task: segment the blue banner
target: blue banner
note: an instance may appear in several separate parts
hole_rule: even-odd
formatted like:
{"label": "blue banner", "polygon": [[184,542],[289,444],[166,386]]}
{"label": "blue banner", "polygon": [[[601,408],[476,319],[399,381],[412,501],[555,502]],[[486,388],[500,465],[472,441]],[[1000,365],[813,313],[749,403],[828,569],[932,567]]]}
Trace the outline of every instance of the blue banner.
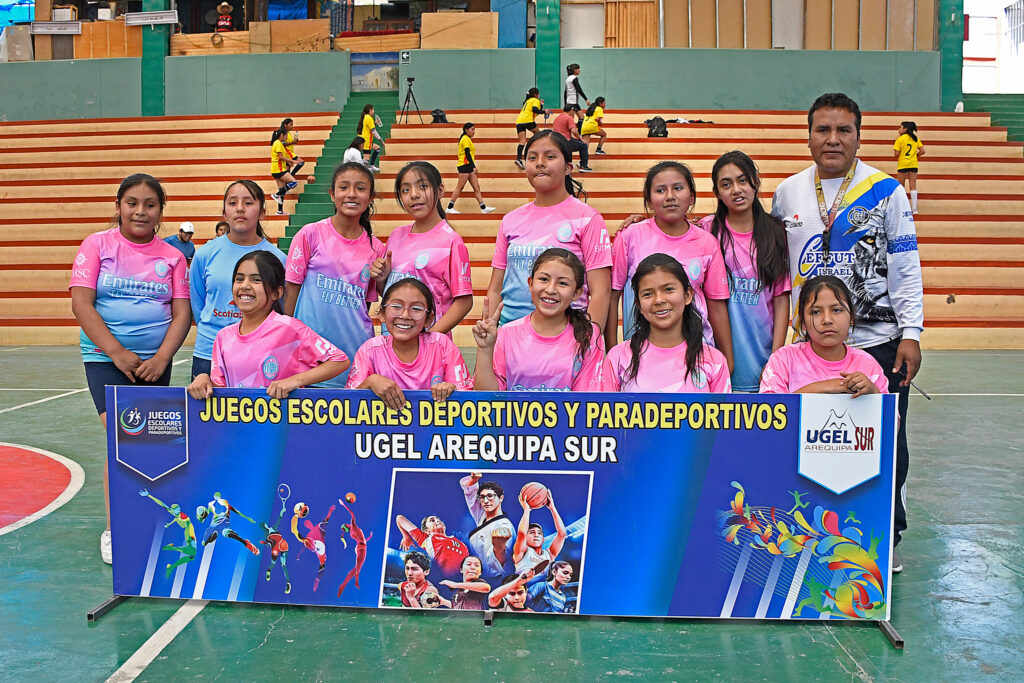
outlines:
{"label": "blue banner", "polygon": [[408,406],[394,412],[367,391],[300,390],[279,401],[258,390],[218,389],[209,401],[192,401],[181,388],[108,387],[107,400],[117,418],[108,422],[115,594],[310,605],[534,611],[605,615],[794,619],[889,619],[895,397],[536,393],[459,392],[445,403],[434,403],[427,392],[407,392]]}

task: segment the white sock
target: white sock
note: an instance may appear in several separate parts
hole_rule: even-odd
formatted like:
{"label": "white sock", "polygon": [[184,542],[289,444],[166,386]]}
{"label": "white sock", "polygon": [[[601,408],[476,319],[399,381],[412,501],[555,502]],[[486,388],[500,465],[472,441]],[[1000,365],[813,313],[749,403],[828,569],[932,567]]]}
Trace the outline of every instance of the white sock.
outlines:
{"label": "white sock", "polygon": [[917,208],[918,191],[913,189],[910,193],[912,209],[916,210]]}

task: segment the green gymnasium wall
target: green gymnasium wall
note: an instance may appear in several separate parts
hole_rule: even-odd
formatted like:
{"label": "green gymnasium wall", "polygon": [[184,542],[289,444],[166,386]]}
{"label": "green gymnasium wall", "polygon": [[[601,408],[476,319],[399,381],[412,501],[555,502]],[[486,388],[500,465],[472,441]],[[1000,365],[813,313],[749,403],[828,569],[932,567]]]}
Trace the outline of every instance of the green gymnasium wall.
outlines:
{"label": "green gymnasium wall", "polygon": [[141,116],[141,60],[137,58],[99,59],[0,63],[0,121],[26,120],[135,117]]}
{"label": "green gymnasium wall", "polygon": [[[580,82],[590,99],[604,94],[611,109],[806,109],[818,93],[843,90],[868,111],[938,111],[940,103],[939,82],[940,61],[938,52],[683,49],[562,49],[559,72],[564,79],[564,66],[575,61],[583,67]],[[415,77],[415,93],[422,109],[495,108],[519,107],[536,77],[532,50],[412,50],[409,64],[400,66],[400,78]],[[545,103],[560,108],[560,101]]]}

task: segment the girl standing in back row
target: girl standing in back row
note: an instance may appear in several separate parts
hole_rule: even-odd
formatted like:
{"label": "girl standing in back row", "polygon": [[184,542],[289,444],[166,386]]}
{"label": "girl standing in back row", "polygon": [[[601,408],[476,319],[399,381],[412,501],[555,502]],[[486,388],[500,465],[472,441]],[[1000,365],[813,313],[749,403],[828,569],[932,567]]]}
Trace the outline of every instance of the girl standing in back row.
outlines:
{"label": "girl standing in back row", "polygon": [[516,159],[515,163],[520,169],[524,169],[523,156],[527,139],[527,133],[534,133],[537,128],[536,117],[541,114],[550,115],[550,111],[543,108],[543,101],[539,96],[539,89],[535,87],[529,89],[519,114],[516,120],[516,129],[518,141]]}
{"label": "girl standing in back row", "polygon": [[898,130],[899,135],[893,145],[894,155],[897,160],[897,178],[901,185],[908,185],[913,214],[918,214],[917,203],[918,194],[916,187],[916,181],[919,168],[918,158],[925,156],[924,144],[918,139],[916,122],[910,121],[903,121]]}

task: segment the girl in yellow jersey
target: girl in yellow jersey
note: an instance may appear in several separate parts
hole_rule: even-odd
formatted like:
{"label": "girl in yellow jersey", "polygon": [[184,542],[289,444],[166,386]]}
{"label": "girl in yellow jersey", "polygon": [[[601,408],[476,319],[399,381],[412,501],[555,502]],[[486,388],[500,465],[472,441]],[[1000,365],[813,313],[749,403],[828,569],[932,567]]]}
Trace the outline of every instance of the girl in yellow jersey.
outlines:
{"label": "girl in yellow jersey", "polygon": [[520,169],[524,168],[522,157],[527,138],[527,131],[531,132],[537,130],[536,117],[543,113],[546,117],[550,115],[550,111],[543,108],[544,101],[539,98],[539,89],[535,87],[528,91],[520,112],[516,120],[516,129],[518,140],[516,164]]}
{"label": "girl in yellow jersey", "polygon": [[917,127],[914,121],[905,121],[900,124],[898,137],[893,145],[894,155],[897,161],[897,178],[901,185],[908,184],[910,195],[913,214],[918,214],[917,203],[918,194],[916,188],[916,180],[918,172],[918,159],[925,154],[924,146],[917,136]]}
{"label": "girl in yellow jersey", "polygon": [[277,215],[284,215],[284,202],[287,192],[295,188],[298,184],[293,172],[303,165],[303,161],[288,152],[285,142],[288,131],[283,126],[272,133],[271,166],[270,172],[279,190],[270,196],[275,200],[278,206]]}
{"label": "girl in yellow jersey", "polygon": [[594,153],[601,155],[607,154],[603,149],[603,144],[607,136],[606,132],[600,127],[603,119],[605,101],[605,97],[597,97],[591,105],[587,108],[585,117],[580,127],[580,133],[583,139],[584,143],[589,144],[591,137],[595,135],[598,137],[598,143]]}
{"label": "girl in yellow jersey", "polygon": [[358,122],[356,131],[363,139],[363,154],[364,158],[370,152],[369,167],[374,172],[379,172],[379,168],[376,164],[381,152],[381,146],[378,142],[382,143],[383,141],[376,129],[379,121],[375,115],[374,106],[371,104],[366,104],[363,109],[360,118]]}
{"label": "girl in yellow jersey", "polygon": [[489,213],[494,211],[495,207],[486,205],[483,199],[479,184],[478,175],[475,163],[476,157],[475,145],[472,140],[475,134],[475,127],[473,123],[468,122],[463,125],[463,131],[458,144],[457,169],[459,174],[457,184],[448,204],[446,213],[455,214],[461,213],[455,209],[455,203],[466,183],[469,182],[482,212]]}

